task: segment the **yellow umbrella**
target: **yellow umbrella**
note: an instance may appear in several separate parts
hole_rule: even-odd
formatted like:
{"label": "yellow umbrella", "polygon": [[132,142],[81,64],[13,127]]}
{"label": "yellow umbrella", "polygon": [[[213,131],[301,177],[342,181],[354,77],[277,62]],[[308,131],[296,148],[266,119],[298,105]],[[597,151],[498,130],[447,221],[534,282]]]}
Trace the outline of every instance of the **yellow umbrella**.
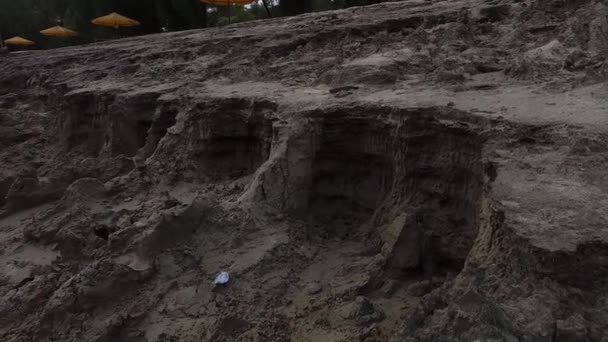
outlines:
{"label": "yellow umbrella", "polygon": [[117,29],[120,27],[132,27],[139,26],[140,22],[130,18],[121,15],[117,13],[113,12],[105,16],[100,17],[93,20],[92,21],[93,24],[101,26],[113,27],[113,28]]}
{"label": "yellow umbrella", "polygon": [[18,36],[14,36],[16,37],[13,37],[4,41],[7,45],[22,46],[28,46],[35,45],[35,42],[29,40]]}
{"label": "yellow umbrella", "polygon": [[74,37],[78,35],[78,33],[74,31],[64,27],[60,26],[55,26],[50,28],[40,31],[41,34],[46,36],[59,37]]}
{"label": "yellow umbrella", "polygon": [[257,0],[199,0],[202,2],[213,5],[219,6],[240,5],[245,5],[250,4],[256,1]]}

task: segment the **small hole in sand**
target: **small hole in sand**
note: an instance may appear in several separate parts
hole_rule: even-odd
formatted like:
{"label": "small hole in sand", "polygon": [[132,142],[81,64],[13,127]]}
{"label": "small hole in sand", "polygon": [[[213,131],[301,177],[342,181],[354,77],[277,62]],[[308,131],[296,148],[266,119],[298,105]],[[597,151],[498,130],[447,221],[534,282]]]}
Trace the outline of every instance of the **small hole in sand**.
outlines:
{"label": "small hole in sand", "polygon": [[110,232],[109,231],[106,227],[97,227],[99,228],[95,228],[94,231],[95,235],[104,240],[107,241],[109,237]]}

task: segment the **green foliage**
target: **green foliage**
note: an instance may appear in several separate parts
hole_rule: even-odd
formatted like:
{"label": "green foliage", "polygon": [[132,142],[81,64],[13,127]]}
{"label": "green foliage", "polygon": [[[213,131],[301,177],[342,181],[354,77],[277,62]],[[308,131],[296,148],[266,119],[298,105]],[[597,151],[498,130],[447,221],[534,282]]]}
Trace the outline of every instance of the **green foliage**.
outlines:
{"label": "green foliage", "polygon": [[257,14],[258,14],[259,9],[253,8],[247,8],[240,6],[238,7],[213,7],[208,10],[207,15],[209,26],[222,26],[227,25],[231,23],[235,23],[249,21],[254,20],[258,18]]}

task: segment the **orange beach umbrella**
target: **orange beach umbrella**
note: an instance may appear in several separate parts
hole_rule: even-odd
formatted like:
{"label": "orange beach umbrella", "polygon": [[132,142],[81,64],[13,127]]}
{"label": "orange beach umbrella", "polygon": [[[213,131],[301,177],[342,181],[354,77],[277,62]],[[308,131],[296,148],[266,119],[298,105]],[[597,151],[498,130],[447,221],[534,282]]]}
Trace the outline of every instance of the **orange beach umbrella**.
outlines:
{"label": "orange beach umbrella", "polygon": [[93,20],[92,21],[93,24],[101,26],[112,27],[116,29],[120,27],[132,27],[139,26],[141,23],[135,20],[119,14],[114,12],[104,16],[100,17]]}
{"label": "orange beach umbrella", "polygon": [[60,26],[55,26],[50,28],[40,31],[41,34],[46,36],[57,37],[74,37],[78,35],[78,33],[74,31],[64,27]]}
{"label": "orange beach umbrella", "polygon": [[4,41],[7,45],[20,46],[28,46],[35,45],[35,42],[32,41],[18,36],[16,36],[9,39],[7,39]]}

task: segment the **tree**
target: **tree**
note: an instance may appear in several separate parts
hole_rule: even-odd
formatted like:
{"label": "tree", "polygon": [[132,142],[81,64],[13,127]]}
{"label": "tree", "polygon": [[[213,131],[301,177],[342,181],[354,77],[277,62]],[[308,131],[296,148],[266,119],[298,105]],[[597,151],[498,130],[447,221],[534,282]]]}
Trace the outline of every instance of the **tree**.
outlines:
{"label": "tree", "polygon": [[312,11],[312,2],[309,0],[281,0],[279,4],[280,8],[281,14],[285,16],[290,16],[310,12]]}
{"label": "tree", "polygon": [[206,5],[198,0],[155,0],[156,14],[159,24],[158,30],[162,27],[166,27],[167,29],[172,31],[207,27],[207,15]]}

